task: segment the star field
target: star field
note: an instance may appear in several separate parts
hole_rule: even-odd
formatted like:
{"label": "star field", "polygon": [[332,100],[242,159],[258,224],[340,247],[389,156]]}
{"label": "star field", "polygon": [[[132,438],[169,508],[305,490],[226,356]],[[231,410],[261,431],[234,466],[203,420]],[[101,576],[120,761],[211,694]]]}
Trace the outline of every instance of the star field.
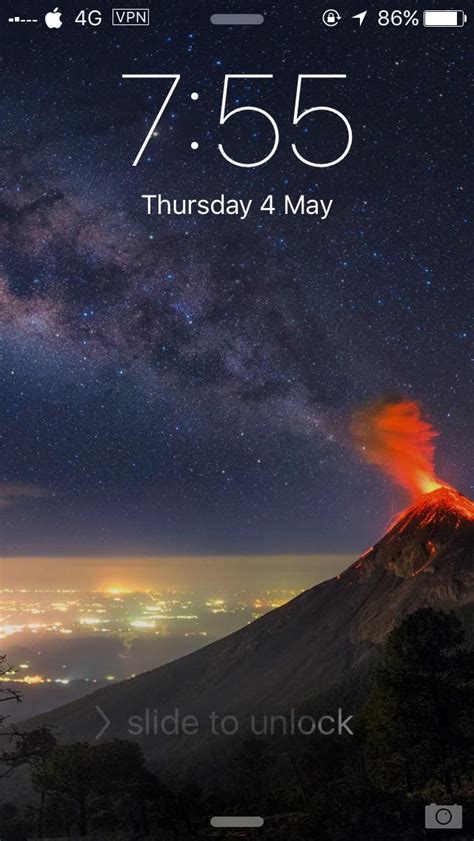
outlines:
{"label": "star field", "polygon": [[[5,553],[170,552],[174,553],[353,551],[373,541],[404,498],[351,450],[350,416],[359,403],[382,393],[405,394],[420,400],[441,434],[437,457],[438,473],[469,494],[470,424],[470,188],[467,31],[380,30],[373,21],[359,30],[354,21],[326,31],[312,3],[267,5],[265,25],[254,30],[218,29],[207,24],[210,4],[175,4],[172,11],[152,6],[152,27],[145,31],[79,28],[64,5],[62,30],[2,31],[0,246],[1,428],[2,542]],[[334,210],[324,223],[311,217],[256,214],[243,221],[230,217],[146,217],[141,194],[157,192],[169,198],[216,197],[263,200],[267,194],[334,198]],[[348,115],[355,136],[351,152],[340,165],[322,170],[304,166],[290,151],[296,139],[305,154],[329,158],[345,143],[336,123],[306,120],[304,129],[291,126],[297,75],[309,73],[347,73],[347,79],[307,84],[303,107],[326,103]],[[230,88],[229,108],[255,104],[276,116],[282,139],[273,160],[255,169],[234,168],[219,155],[217,143],[248,160],[268,154],[273,135],[261,114],[244,115],[218,127],[224,73],[275,73],[274,80],[249,80]],[[181,73],[181,81],[138,167],[130,166],[168,89],[169,82],[121,79],[123,73]]]}

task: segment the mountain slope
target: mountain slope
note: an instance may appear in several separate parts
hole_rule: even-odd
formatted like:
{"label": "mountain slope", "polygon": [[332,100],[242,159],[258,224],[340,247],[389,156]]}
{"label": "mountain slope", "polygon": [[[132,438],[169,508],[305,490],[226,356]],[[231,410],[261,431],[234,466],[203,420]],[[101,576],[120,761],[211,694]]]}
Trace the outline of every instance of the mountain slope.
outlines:
{"label": "mountain slope", "polygon": [[[279,709],[302,706],[315,701],[320,694],[338,686],[351,669],[363,667],[373,649],[406,614],[425,604],[446,609],[461,609],[474,602],[474,504],[454,490],[443,488],[422,497],[401,515],[382,540],[340,576],[317,586],[237,632],[199,651],[135,678],[101,690],[52,712],[31,720],[30,725],[53,724],[63,740],[94,739],[103,722],[97,712],[96,705],[100,706],[112,722],[105,737],[130,738],[128,723],[129,716],[144,716],[146,708],[158,710],[160,718],[178,708],[180,717],[190,713],[207,722],[210,712],[234,715],[241,720],[256,712],[272,713]],[[151,758],[163,755],[164,742],[170,747],[170,738],[159,736],[138,737],[145,752]]]}

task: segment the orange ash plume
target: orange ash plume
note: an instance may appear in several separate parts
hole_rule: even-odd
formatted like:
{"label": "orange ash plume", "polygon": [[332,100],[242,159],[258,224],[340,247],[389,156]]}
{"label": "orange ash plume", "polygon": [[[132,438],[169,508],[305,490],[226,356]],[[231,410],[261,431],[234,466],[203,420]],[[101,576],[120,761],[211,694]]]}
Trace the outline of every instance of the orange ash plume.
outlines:
{"label": "orange ash plume", "polygon": [[414,499],[422,495],[443,487],[450,487],[437,478],[433,464],[435,448],[433,443],[438,434],[428,421],[423,419],[419,402],[407,400],[380,400],[358,411],[353,419],[353,434],[356,442],[367,462],[377,465],[398,484],[408,490]]}

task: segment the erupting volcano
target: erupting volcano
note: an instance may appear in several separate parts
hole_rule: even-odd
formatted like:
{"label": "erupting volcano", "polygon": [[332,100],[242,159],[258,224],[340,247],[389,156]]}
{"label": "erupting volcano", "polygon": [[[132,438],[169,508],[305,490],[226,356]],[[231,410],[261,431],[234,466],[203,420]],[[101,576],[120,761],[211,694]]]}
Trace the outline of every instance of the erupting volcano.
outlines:
{"label": "erupting volcano", "polygon": [[354,438],[366,460],[381,467],[396,483],[408,490],[414,500],[413,504],[395,517],[388,532],[377,545],[367,551],[352,569],[359,569],[380,563],[396,574],[410,574],[415,576],[424,571],[439,557],[458,535],[459,530],[463,533],[470,527],[474,520],[474,503],[436,476],[434,464],[435,447],[433,443],[438,434],[429,422],[423,419],[420,405],[414,401],[377,401],[357,413],[353,423]]}

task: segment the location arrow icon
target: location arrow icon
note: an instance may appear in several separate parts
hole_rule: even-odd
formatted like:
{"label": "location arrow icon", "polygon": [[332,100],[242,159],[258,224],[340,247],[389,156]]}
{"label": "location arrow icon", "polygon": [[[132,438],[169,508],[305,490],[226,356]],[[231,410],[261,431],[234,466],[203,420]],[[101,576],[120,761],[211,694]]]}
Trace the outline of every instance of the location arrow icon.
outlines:
{"label": "location arrow icon", "polygon": [[367,11],[364,11],[360,13],[353,16],[352,15],[353,19],[358,19],[359,21],[359,25],[362,26],[364,20],[367,14]]}

